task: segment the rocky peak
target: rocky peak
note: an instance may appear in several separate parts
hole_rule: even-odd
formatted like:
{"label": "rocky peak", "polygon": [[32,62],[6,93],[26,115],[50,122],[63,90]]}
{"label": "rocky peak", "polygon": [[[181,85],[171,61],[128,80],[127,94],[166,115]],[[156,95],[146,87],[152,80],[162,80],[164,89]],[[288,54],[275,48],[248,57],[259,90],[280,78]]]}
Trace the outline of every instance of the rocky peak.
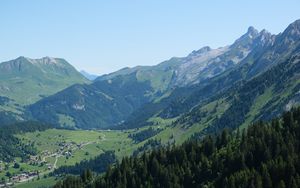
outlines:
{"label": "rocky peak", "polygon": [[252,26],[250,26],[247,31],[247,32],[244,36],[246,35],[247,36],[251,38],[255,38],[259,33],[258,30],[257,30]]}
{"label": "rocky peak", "polygon": [[294,21],[296,22],[291,23],[287,29],[291,29],[299,31],[300,29],[300,19],[298,20]]}
{"label": "rocky peak", "polygon": [[287,40],[289,41],[294,40],[292,41],[300,40],[300,19],[298,20],[297,20],[288,26],[286,30],[282,33],[282,37],[284,37],[286,41]]}
{"label": "rocky peak", "polygon": [[299,46],[300,38],[300,20],[297,20],[291,24],[285,29],[283,33],[278,34],[274,43],[274,48],[275,52],[279,53],[286,53],[286,50],[287,52],[289,47],[291,51],[295,47]]}
{"label": "rocky peak", "polygon": [[194,56],[198,56],[208,52],[212,50],[209,46],[205,46],[205,47],[200,48],[202,49],[192,51],[188,56],[190,57]]}
{"label": "rocky peak", "polygon": [[256,39],[256,41],[257,45],[262,46],[268,45],[272,45],[274,43],[275,35],[273,35],[269,32],[267,30],[263,29],[264,30],[260,31]]}
{"label": "rocky peak", "polygon": [[234,42],[231,46],[231,48],[245,48],[247,49],[251,47],[253,42],[257,37],[259,34],[259,32],[252,26],[250,26],[247,31],[247,32]]}
{"label": "rocky peak", "polygon": [[46,56],[47,57],[44,57],[40,59],[34,59],[26,58],[27,60],[33,64],[58,64],[57,60],[54,58]]}

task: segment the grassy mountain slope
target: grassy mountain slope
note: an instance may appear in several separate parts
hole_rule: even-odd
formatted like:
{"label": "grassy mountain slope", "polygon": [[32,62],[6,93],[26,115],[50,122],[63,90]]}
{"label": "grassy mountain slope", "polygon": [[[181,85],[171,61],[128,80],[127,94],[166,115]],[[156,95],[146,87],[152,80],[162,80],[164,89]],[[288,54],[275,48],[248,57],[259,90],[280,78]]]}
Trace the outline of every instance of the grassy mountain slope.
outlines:
{"label": "grassy mountain slope", "polygon": [[[298,106],[300,101],[299,93],[300,87],[299,77],[300,67],[300,56],[296,55],[287,61],[276,66],[262,74],[248,81],[235,84],[232,88],[220,93],[216,96],[207,100],[203,101],[200,105],[196,106],[190,111],[172,119],[172,122],[168,124],[169,129],[158,134],[156,138],[170,138],[177,143],[181,143],[196,133],[198,137],[203,137],[208,134],[213,134],[221,131],[225,128],[232,129],[240,128],[241,129],[245,128],[252,123],[262,120],[269,120],[290,109],[294,106]],[[162,119],[158,117],[148,119],[148,125],[157,126],[161,125],[161,122],[171,121],[168,119]],[[158,123],[155,120],[159,119]]]}
{"label": "grassy mountain slope", "polygon": [[106,75],[101,76],[96,79],[96,81],[110,80],[116,77],[122,77],[126,78],[126,76],[134,74],[135,75],[137,80],[141,82],[148,81],[153,89],[153,92],[148,94],[150,95],[154,95],[157,93],[162,93],[169,89],[172,79],[174,72],[176,69],[182,62],[181,58],[173,58],[160,64],[156,66],[139,66],[132,68],[125,68],[113,73]]}
{"label": "grassy mountain slope", "polygon": [[145,103],[150,99],[149,95],[152,91],[152,88],[149,82],[141,82],[137,80],[135,74],[132,74],[125,77],[116,77],[109,80],[97,81],[89,85],[80,85],[78,84],[70,87],[54,95],[41,100],[28,108],[34,118],[57,125],[62,125],[63,127],[91,129],[92,128],[106,128],[113,127],[125,120],[131,113]]}
{"label": "grassy mountain slope", "polygon": [[[269,109],[277,110],[277,112],[272,112],[269,117],[277,115],[284,110],[282,106],[287,105],[297,104],[298,96],[292,96],[298,92],[293,88],[297,86],[297,68],[292,66],[298,63],[298,58],[300,50],[300,36],[299,28],[300,22],[296,21],[289,26],[283,33],[277,36],[273,36],[262,31],[260,37],[256,37],[255,44],[256,48],[248,54],[248,56],[236,66],[227,70],[205,82],[183,88],[176,89],[170,96],[159,101],[145,105],[140,109],[133,113],[123,125],[125,127],[137,127],[145,125],[151,117],[172,118],[183,116],[179,122],[190,121],[186,124],[191,124],[201,120],[207,116],[206,110],[201,110],[205,106],[211,103],[215,103],[217,108],[220,103],[216,101],[225,101],[230,107],[222,119],[219,112],[212,114],[210,118],[216,119],[220,118],[219,123],[211,122],[208,124],[222,124],[221,121],[230,121],[224,117],[231,117],[237,121],[236,126],[243,123],[245,119],[249,122],[262,118],[269,112],[259,112],[260,108],[267,107],[263,104],[274,98],[274,100],[283,100],[279,103],[271,103],[274,105]],[[285,87],[289,89],[284,92],[279,91],[278,87]],[[270,87],[273,83],[278,85],[274,92]],[[242,103],[245,102],[244,111],[240,111]],[[255,99],[261,94],[266,92],[265,96]],[[288,102],[286,97],[296,98]],[[250,99],[241,98],[246,94]],[[203,125],[203,121],[196,123]],[[271,68],[280,65],[274,70]],[[243,101],[237,104],[237,100]],[[285,45],[281,45],[284,41]],[[254,118],[250,116],[258,116]],[[278,70],[287,71],[282,72]]]}
{"label": "grassy mountain slope", "polygon": [[17,103],[22,105],[26,105],[35,102],[43,97],[51,95],[72,85],[76,83],[87,83],[87,80],[69,64],[63,59],[53,58],[46,57],[41,59],[31,59],[23,57],[19,57],[17,59],[6,62],[0,63],[0,91],[1,95],[9,98],[13,100]]}
{"label": "grassy mountain slope", "polygon": [[[297,105],[299,98],[298,93],[300,86],[299,78],[300,66],[299,61],[300,56],[285,63],[280,64],[261,75],[247,82],[238,84],[231,89],[221,94],[217,98],[206,102],[205,106],[209,105],[213,106],[212,110],[203,109],[203,105],[195,107],[192,111],[181,116],[178,120],[178,125],[185,127],[190,127],[197,126],[199,123],[206,126],[202,134],[212,133],[217,132],[227,127],[228,128],[235,129],[240,126],[244,127],[249,124],[259,120],[266,120],[277,116],[286,110],[290,109],[292,105]],[[207,118],[211,121],[207,123],[203,122]],[[220,108],[220,106],[224,106],[225,103],[227,108]]]}
{"label": "grassy mountain slope", "polygon": [[[212,116],[215,120],[210,124],[212,125],[205,130],[209,132],[213,132],[221,130],[225,127],[233,128],[234,129],[241,125],[244,126],[252,122],[260,120],[266,120],[278,115],[285,110],[289,110],[294,105],[299,104],[299,90],[300,56],[300,22],[296,21],[289,26],[281,35],[277,36],[274,45],[267,49],[267,50],[258,61],[251,64],[251,69],[246,73],[252,73],[252,69],[265,60],[273,50],[272,54],[277,58],[272,57],[272,64],[268,64],[269,69],[267,71],[261,72],[255,77],[247,81],[243,81],[236,83],[232,88],[207,101],[210,102],[218,100],[223,97],[230,106],[222,115]],[[190,112],[183,116],[183,118],[190,117],[189,119],[193,122],[196,117],[199,117],[199,109],[201,109],[201,104]],[[285,46],[281,45],[285,41]]]}
{"label": "grassy mountain slope", "polygon": [[3,124],[9,124],[18,121],[22,121],[30,118],[24,115],[25,110],[24,106],[31,104],[43,98],[53,94],[77,83],[88,83],[89,81],[82,76],[76,69],[63,59],[46,57],[39,59],[33,59],[22,57],[17,58],[17,59],[1,63],[0,66],[0,119]]}

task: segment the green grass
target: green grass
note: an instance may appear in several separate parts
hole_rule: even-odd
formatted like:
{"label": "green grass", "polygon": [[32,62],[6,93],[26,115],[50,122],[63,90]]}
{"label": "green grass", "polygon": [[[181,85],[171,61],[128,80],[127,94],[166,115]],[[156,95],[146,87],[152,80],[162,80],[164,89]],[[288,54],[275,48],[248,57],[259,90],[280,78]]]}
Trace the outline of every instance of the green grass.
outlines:
{"label": "green grass", "polygon": [[287,85],[286,84],[285,89],[278,93],[274,93],[274,86],[272,86],[266,89],[263,94],[262,94],[257,97],[256,97],[255,101],[251,107],[249,113],[248,112],[245,122],[239,127],[242,129],[246,128],[252,123],[256,120],[255,118],[261,111],[266,105],[268,102],[275,98],[277,98],[277,100],[273,101],[271,106],[267,107],[269,108],[273,108],[276,107],[279,103],[292,95],[293,95],[293,90],[299,83],[300,85],[300,80],[298,79],[294,79],[294,80],[289,82],[289,85]]}
{"label": "green grass", "polygon": [[33,181],[31,180],[27,181],[29,182],[20,183],[15,185],[16,188],[32,188],[47,187],[51,187],[58,181],[54,178],[56,177],[51,177],[43,178],[45,177],[40,177],[39,181],[36,177]]}
{"label": "green grass", "polygon": [[[58,92],[76,83],[91,83],[84,78],[81,74],[76,71],[76,69],[63,60],[56,58],[57,64],[31,63],[25,58],[19,58],[13,62],[6,62],[0,64],[0,92],[2,96],[6,96],[14,100],[19,104],[24,105],[32,104],[40,99],[44,96],[48,96]],[[16,62],[21,62],[21,70]],[[68,74],[65,74],[67,70]]]}
{"label": "green grass", "polygon": [[60,148],[59,143],[68,143],[73,142],[76,144],[89,143],[83,147],[81,151],[76,151],[76,155],[75,159],[71,158],[77,162],[82,159],[86,159],[88,157],[84,154],[87,152],[89,153],[89,158],[93,157],[99,154],[105,150],[115,150],[117,155],[121,157],[130,152],[130,149],[125,149],[128,147],[130,148],[133,144],[132,139],[128,138],[128,134],[133,131],[94,131],[72,130],[51,129],[41,132],[25,133],[27,134],[17,135],[24,143],[34,143],[34,146],[37,148],[38,152],[42,152],[46,150],[53,152]]}
{"label": "green grass", "polygon": [[[81,149],[77,149],[72,152],[72,156],[67,158],[64,156],[58,158],[57,165],[58,167],[64,165],[72,165],[83,160],[87,160],[92,158],[104,152],[104,151],[111,150],[115,151],[117,158],[120,159],[124,156],[131,155],[135,149],[142,144],[134,144],[132,139],[128,138],[128,135],[133,132],[137,132],[136,130],[122,131],[94,131],[72,130],[50,129],[42,132],[24,133],[26,134],[17,135],[23,143],[28,144],[34,144],[38,151],[41,158],[43,157],[42,152],[47,151],[54,153],[62,147],[58,144],[62,143],[86,144]],[[55,160],[54,157],[50,157],[45,160],[53,164]]]}
{"label": "green grass", "polygon": [[176,120],[177,119],[171,119],[163,121],[162,126],[166,126],[167,128],[154,137],[163,141],[161,142],[164,143],[174,142],[174,140],[177,145],[181,144],[192,136],[194,133],[202,131],[205,127],[209,126],[213,121],[216,118],[225,112],[229,107],[229,103],[224,99],[220,99],[216,101],[213,101],[203,106],[199,109],[197,109],[201,112],[207,112],[208,116],[207,114],[204,118],[202,118],[200,122],[197,122],[190,126],[186,127],[183,125],[177,125],[174,127],[169,127],[166,125],[168,125],[172,124],[170,123]]}
{"label": "green grass", "polygon": [[69,116],[62,114],[57,114],[58,115],[59,123],[59,124],[63,126],[61,127],[68,128],[75,128],[75,123],[73,118]]}
{"label": "green grass", "polygon": [[170,70],[166,72],[163,70],[156,69],[156,70],[137,71],[137,79],[140,81],[150,81],[151,85],[154,89],[156,91],[165,91],[167,88],[172,78],[173,72],[174,71]]}
{"label": "green grass", "polygon": [[[160,133],[149,139],[136,144],[132,139],[127,136],[130,134],[139,132],[149,128],[149,126],[131,130],[121,131],[114,130],[112,131],[80,130],[51,129],[40,132],[39,131],[15,135],[25,144],[33,144],[37,150],[38,156],[43,159],[45,156],[49,156],[49,154],[44,154],[46,150],[51,154],[56,153],[62,146],[62,144],[69,144],[71,148],[64,148],[63,152],[70,150],[72,151],[72,156],[66,156],[60,155],[56,157],[52,156],[46,158],[46,162],[53,165],[56,161],[56,167],[67,165],[68,166],[73,165],[81,161],[91,159],[108,150],[113,150],[120,161],[122,157],[131,155],[138,147],[142,146],[150,139],[158,139],[164,144],[172,143],[176,140],[175,144],[180,144],[187,140],[193,134],[202,130],[212,122],[214,118],[223,113],[229,106],[225,99],[220,99],[220,100],[209,103],[200,108],[200,111],[209,113],[210,118],[206,117],[202,118],[201,121],[189,127],[185,127],[181,125],[172,126],[178,117],[173,119],[163,119],[158,117],[154,117],[148,120],[153,123],[153,127],[163,129]],[[28,171],[39,170],[42,174],[51,172],[49,171],[46,165],[42,166],[36,166],[24,163],[19,161],[23,170]],[[13,164],[10,164],[9,172],[14,173],[20,173],[19,169],[12,169]],[[0,177],[5,175],[4,171],[0,176]],[[83,144],[81,148],[77,146]]]}
{"label": "green grass", "polygon": [[[8,164],[9,166],[8,170],[3,170],[5,171],[0,172],[0,179],[3,178],[8,179],[8,177],[6,177],[6,172],[10,172],[12,175],[17,174],[19,174],[23,172],[30,171],[41,171],[41,172],[46,170],[46,168],[45,166],[31,165],[27,163],[22,163],[20,158],[17,158],[15,159],[18,164],[20,164],[20,168],[13,168],[14,162]],[[4,165],[2,162],[1,166],[4,167]]]}
{"label": "green grass", "polygon": [[256,98],[254,104],[251,106],[250,111],[247,115],[247,117],[243,124],[240,127],[240,129],[243,129],[249,126],[251,122],[253,122],[255,117],[266,104],[272,99],[273,95],[273,91],[274,87],[269,87],[271,88],[266,89],[266,91],[261,95]]}
{"label": "green grass", "polygon": [[15,103],[13,101],[9,101],[8,103],[4,105],[0,105],[0,111],[8,111],[16,114],[19,115],[23,114],[24,108],[20,106],[19,106]]}
{"label": "green grass", "polygon": [[[75,130],[53,129],[45,130],[47,131],[27,133],[16,135],[24,144],[34,144],[41,159],[45,156],[44,151],[48,151],[51,153],[57,152],[60,148],[59,144],[66,143],[71,143],[76,149],[72,151],[72,156],[68,157],[64,156],[58,156],[56,166],[58,167],[66,165],[73,165],[83,160],[87,160],[93,158],[107,150],[114,150],[118,160],[122,160],[122,157],[131,155],[137,148],[145,144],[146,140],[137,144],[134,143],[132,139],[127,136],[130,134],[139,132],[150,127],[142,127],[144,128],[122,131],[99,131],[93,130],[89,131],[85,130]],[[186,130],[181,128],[180,126],[173,127],[169,126],[177,119],[163,119],[156,117],[148,120],[154,122],[154,128],[162,128],[163,130],[158,134],[150,139],[154,138],[161,140],[163,144],[168,144],[172,135],[176,139],[176,143],[180,144],[196,131],[200,130],[204,127],[198,126],[194,126]],[[46,174],[50,172],[46,165],[42,166],[35,166],[24,163],[20,163],[22,167],[28,171],[39,170],[42,174]],[[44,180],[41,176],[41,180],[18,185],[18,187],[29,187],[31,186],[36,187],[42,185],[50,179],[48,178]],[[54,155],[45,159],[47,162],[53,165],[57,159]],[[19,173],[19,171],[12,168],[13,163],[10,169],[11,173]],[[74,146],[78,144],[86,144],[80,149]],[[0,177],[5,175],[4,171],[0,176]]]}
{"label": "green grass", "polygon": [[[114,150],[119,161],[122,157],[130,155],[139,145],[134,144],[132,140],[127,135],[137,130],[121,131],[94,131],[74,130],[52,129],[40,132],[39,131],[16,135],[25,144],[34,144],[34,145],[38,152],[38,156],[42,159],[47,155],[42,152],[48,151],[52,154],[57,152],[60,148],[59,144],[66,143],[72,143],[71,149],[75,148],[72,152],[72,157],[61,156],[57,157],[57,161],[56,166],[59,167],[65,165],[74,165],[83,160],[88,160],[97,156],[107,150]],[[47,174],[52,171],[47,169],[47,165],[32,165],[28,163],[22,163],[20,159],[16,161],[22,166],[18,169],[14,169],[13,166],[14,163],[10,163],[8,171],[12,174],[17,174],[21,173],[20,169],[24,171],[38,171],[43,174]],[[17,186],[20,187],[36,187],[47,184],[49,180],[54,181],[54,179],[43,179],[41,176],[41,180],[27,183],[23,183]],[[45,158],[47,163],[54,165],[56,159],[55,155]],[[5,177],[6,171],[0,172],[0,178]],[[83,144],[80,150],[76,145]]]}

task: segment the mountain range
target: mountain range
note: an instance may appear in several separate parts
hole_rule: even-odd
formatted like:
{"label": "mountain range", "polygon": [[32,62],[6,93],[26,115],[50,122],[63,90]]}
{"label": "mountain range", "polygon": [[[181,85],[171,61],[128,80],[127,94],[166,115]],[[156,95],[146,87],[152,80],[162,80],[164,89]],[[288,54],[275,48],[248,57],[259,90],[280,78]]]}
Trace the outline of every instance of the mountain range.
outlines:
{"label": "mountain range", "polygon": [[91,82],[85,78],[63,59],[45,57],[41,59],[31,59],[23,57],[0,64],[1,78],[0,86],[1,94],[1,118],[22,120],[27,119],[33,119],[53,124],[60,127],[87,129],[120,129],[135,128],[153,124],[158,119],[163,122],[171,119],[173,128],[179,126],[183,129],[193,132],[198,131],[202,133],[219,131],[225,127],[234,128],[247,125],[258,120],[271,118],[299,104],[299,85],[300,19],[291,24],[281,33],[274,35],[264,30],[258,31],[253,27],[249,27],[247,32],[230,45],[214,49],[207,46],[192,52],[185,57],[174,57],[155,66],[139,66],[132,68],[125,68],[109,74],[100,76]]}

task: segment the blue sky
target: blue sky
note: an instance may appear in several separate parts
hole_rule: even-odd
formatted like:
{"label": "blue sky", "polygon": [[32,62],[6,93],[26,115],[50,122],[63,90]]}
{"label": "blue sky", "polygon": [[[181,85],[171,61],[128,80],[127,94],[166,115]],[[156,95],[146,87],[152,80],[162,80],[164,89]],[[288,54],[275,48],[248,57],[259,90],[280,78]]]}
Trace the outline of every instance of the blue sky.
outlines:
{"label": "blue sky", "polygon": [[292,22],[300,18],[300,0],[254,0],[250,1],[242,0],[213,0],[207,1],[191,0],[86,0],[4,0],[0,2],[0,62],[22,56],[37,58],[45,56],[61,57],[67,60],[79,70],[83,69],[92,73],[102,74],[111,72],[127,66],[131,67],[137,65],[153,65],[175,56],[185,56],[192,51],[207,45],[215,48],[230,44],[245,32],[250,25],[260,30],[265,28],[272,33],[276,34],[282,31]]}

